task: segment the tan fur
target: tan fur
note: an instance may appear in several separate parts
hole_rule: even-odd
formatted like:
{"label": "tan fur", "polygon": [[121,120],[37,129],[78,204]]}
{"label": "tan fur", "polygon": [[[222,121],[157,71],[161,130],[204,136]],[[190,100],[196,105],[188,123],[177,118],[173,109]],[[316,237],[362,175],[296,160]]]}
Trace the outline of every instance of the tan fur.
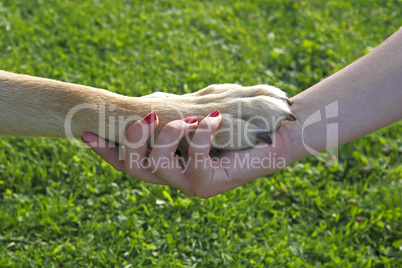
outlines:
{"label": "tan fur", "polygon": [[[282,120],[289,119],[290,111],[285,93],[274,87],[263,85],[248,87],[243,87],[231,84],[213,85],[194,93],[166,98],[156,98],[128,97],[100,89],[42,78],[0,71],[0,136],[37,136],[65,138],[69,132],[66,128],[66,122],[70,123],[69,116],[74,115],[71,119],[71,132],[74,137],[80,137],[86,132],[92,132],[110,140],[122,143],[124,139],[124,132],[128,125],[144,116],[151,111],[155,111],[160,119],[160,123],[156,133],[168,122],[195,114],[200,121],[214,109],[218,109],[224,118],[214,138],[216,148],[235,149],[242,149],[252,147],[258,140],[255,129],[263,128],[265,132],[273,132],[279,127]],[[266,123],[261,119],[248,120],[256,116],[267,119]],[[230,143],[229,138],[237,141]]]}

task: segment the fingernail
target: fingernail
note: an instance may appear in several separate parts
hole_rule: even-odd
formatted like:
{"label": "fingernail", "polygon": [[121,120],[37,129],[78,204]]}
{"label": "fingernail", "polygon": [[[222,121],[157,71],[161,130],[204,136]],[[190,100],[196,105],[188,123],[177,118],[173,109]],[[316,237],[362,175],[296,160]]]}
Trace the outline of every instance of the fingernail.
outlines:
{"label": "fingernail", "polygon": [[220,114],[220,112],[216,109],[214,110],[210,113],[209,117],[218,117]]}
{"label": "fingernail", "polygon": [[95,141],[94,140],[94,139],[92,135],[90,135],[84,134],[81,138],[81,139],[84,143],[89,144]]}
{"label": "fingernail", "polygon": [[151,112],[145,116],[141,119],[141,123],[147,124],[151,124],[153,122],[157,119],[157,116],[155,112]]}
{"label": "fingernail", "polygon": [[192,124],[196,122],[197,122],[197,117],[194,115],[190,116],[189,116],[182,119],[182,120],[188,124]]}

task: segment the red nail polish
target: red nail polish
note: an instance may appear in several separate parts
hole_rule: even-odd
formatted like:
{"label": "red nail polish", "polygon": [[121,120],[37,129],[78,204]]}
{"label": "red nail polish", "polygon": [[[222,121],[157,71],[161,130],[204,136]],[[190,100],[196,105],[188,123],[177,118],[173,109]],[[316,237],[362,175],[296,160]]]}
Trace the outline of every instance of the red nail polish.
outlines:
{"label": "red nail polish", "polygon": [[87,137],[89,136],[84,134],[81,138],[84,143],[90,143],[94,140],[93,139],[92,137]]}
{"label": "red nail polish", "polygon": [[95,137],[92,133],[92,135],[88,135],[88,133],[85,133],[81,138],[83,142],[87,145],[92,148],[98,146],[98,143],[96,139],[96,135]]}
{"label": "red nail polish", "polygon": [[210,113],[209,117],[218,117],[220,114],[220,112],[216,109],[214,110]]}
{"label": "red nail polish", "polygon": [[193,123],[197,122],[197,117],[194,115],[190,116],[189,116],[182,119],[183,121],[189,124],[193,124]]}
{"label": "red nail polish", "polygon": [[141,122],[147,124],[149,124],[153,122],[157,119],[157,116],[155,112],[150,112],[150,113],[146,115],[146,116],[141,119]]}

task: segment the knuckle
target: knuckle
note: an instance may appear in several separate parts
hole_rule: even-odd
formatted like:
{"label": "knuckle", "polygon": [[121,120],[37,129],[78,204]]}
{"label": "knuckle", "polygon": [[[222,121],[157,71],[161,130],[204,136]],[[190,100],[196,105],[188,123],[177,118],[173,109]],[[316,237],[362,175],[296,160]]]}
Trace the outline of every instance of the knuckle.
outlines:
{"label": "knuckle", "polygon": [[131,125],[126,129],[125,134],[126,140],[131,141],[129,142],[134,142],[140,139],[142,135],[140,135],[144,133],[145,129],[146,128],[142,127],[142,131],[139,131],[139,128],[141,128],[141,125],[135,123]]}
{"label": "knuckle", "polygon": [[170,135],[175,133],[177,131],[177,127],[176,124],[171,123],[167,123],[169,124],[165,125],[162,131],[162,133],[167,134],[165,135]]}
{"label": "knuckle", "polygon": [[183,127],[184,127],[184,124],[183,124],[178,120],[174,121],[173,121],[165,125],[162,131],[165,134],[170,136],[171,135],[177,135],[181,132]]}
{"label": "knuckle", "polygon": [[211,118],[207,117],[203,119],[200,123],[197,129],[197,131],[207,132],[211,132],[213,127],[212,121]]}

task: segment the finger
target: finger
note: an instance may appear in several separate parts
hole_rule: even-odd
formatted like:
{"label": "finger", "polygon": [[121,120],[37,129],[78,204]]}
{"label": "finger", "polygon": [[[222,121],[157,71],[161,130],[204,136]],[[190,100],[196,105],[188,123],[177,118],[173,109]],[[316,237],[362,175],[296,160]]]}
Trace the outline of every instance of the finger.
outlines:
{"label": "finger", "polygon": [[197,116],[190,116],[180,120],[176,120],[169,123],[163,128],[156,141],[149,157],[152,164],[152,172],[171,186],[182,191],[188,195],[193,195],[191,181],[188,177],[188,174],[180,161],[180,158],[176,157],[175,153],[178,147],[180,140],[186,135],[197,128]]}
{"label": "finger", "polygon": [[90,133],[85,133],[81,138],[86,145],[87,145],[97,154],[104,160],[117,170],[120,171],[124,171],[125,169],[124,161],[119,157],[121,148],[115,143],[104,139],[94,134]]}
{"label": "finger", "polygon": [[200,197],[210,197],[210,190],[214,190],[215,185],[213,185],[215,176],[221,177],[226,175],[224,171],[216,162],[211,159],[209,153],[210,151],[213,134],[219,126],[222,119],[221,115],[218,110],[214,110],[208,117],[201,121],[192,139],[189,149],[191,179],[193,184],[193,191]]}
{"label": "finger", "polygon": [[165,157],[175,154],[179,143],[182,138],[189,133],[197,128],[198,122],[196,116],[190,116],[180,120],[176,120],[168,123],[164,127],[156,140],[154,145],[150,156],[155,155]]}
{"label": "finger", "polygon": [[218,110],[214,110],[214,111],[200,122],[199,126],[195,132],[190,144],[189,151],[189,156],[191,157],[196,155],[202,155],[209,156],[209,152],[211,147],[212,138],[212,134],[216,131],[220,124],[222,117]]}
{"label": "finger", "polygon": [[159,179],[156,175],[152,173],[150,169],[150,165],[149,161],[147,157],[148,152],[147,141],[157,126],[159,121],[159,120],[155,112],[151,112],[145,116],[145,117],[129,126],[126,131],[125,136],[124,146],[125,154],[125,170],[130,176],[138,178],[149,183],[166,184],[163,180]]}

